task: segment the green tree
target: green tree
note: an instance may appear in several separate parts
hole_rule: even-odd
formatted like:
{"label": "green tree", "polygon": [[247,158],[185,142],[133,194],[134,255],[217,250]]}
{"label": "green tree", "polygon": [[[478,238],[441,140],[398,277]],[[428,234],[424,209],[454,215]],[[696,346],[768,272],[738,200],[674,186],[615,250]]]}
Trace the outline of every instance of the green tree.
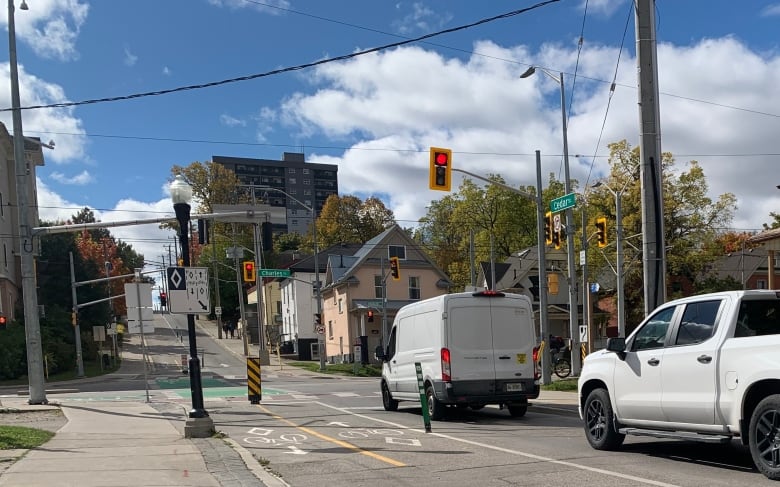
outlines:
{"label": "green tree", "polygon": [[[354,243],[364,243],[383,231],[394,223],[395,219],[392,211],[386,207],[382,201],[372,196],[363,202],[356,196],[349,195],[343,196],[332,194],[327,199],[317,219],[318,244],[321,249],[341,242]],[[312,243],[307,238],[307,244]]]}

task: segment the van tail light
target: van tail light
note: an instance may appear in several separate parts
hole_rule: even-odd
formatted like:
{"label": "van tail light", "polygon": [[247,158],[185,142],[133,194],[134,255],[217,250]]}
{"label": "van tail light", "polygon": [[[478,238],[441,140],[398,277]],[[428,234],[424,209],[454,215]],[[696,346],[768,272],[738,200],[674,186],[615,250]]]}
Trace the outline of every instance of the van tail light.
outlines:
{"label": "van tail light", "polygon": [[442,380],[445,382],[451,382],[451,366],[450,351],[446,348],[441,348],[441,360]]}
{"label": "van tail light", "polygon": [[539,369],[540,357],[539,358],[540,351],[540,347],[534,347],[532,357],[533,357],[534,373],[534,379],[537,380],[541,379],[541,374]]}

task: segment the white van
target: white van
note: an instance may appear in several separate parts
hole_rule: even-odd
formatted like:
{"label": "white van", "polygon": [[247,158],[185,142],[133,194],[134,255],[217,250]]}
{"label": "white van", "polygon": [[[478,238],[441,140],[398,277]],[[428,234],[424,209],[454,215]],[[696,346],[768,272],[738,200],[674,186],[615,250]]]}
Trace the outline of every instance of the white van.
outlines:
{"label": "white van", "polygon": [[430,417],[435,420],[442,419],[447,405],[479,409],[488,404],[498,404],[507,408],[513,417],[521,417],[526,413],[529,400],[539,396],[539,373],[535,359],[536,336],[531,301],[527,296],[489,291],[458,293],[439,296],[405,306],[396,315],[386,348],[378,347],[376,351],[377,358],[383,361],[381,387],[384,408],[388,411],[397,410],[399,401],[420,401],[415,362],[421,363]]}

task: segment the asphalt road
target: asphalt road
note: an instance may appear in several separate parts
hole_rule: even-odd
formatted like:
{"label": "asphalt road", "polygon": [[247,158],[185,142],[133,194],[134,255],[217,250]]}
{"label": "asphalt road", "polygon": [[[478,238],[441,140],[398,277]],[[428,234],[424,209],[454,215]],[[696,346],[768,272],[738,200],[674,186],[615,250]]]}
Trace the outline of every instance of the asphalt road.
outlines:
{"label": "asphalt road", "polygon": [[[584,438],[581,422],[571,408],[533,404],[524,418],[511,418],[507,411],[489,406],[479,411],[454,409],[445,421],[433,421],[431,433],[425,433],[419,406],[403,403],[397,412],[387,412],[382,409],[377,379],[325,376],[301,376],[273,367],[263,368],[263,401],[254,406],[246,398],[245,359],[226,350],[219,341],[201,333],[197,338],[205,360],[203,375],[205,405],[218,429],[252,452],[292,486],[331,485],[411,486],[466,485],[490,486],[557,485],[641,486],[695,486],[774,485],[754,469],[748,451],[739,444],[717,445],[629,437],[620,452],[601,452],[591,449]],[[147,354],[152,365],[146,373],[80,384],[77,391],[56,396],[62,402],[114,398],[118,400],[146,400],[176,408],[187,408],[191,403],[187,374],[181,374],[180,354],[188,351],[183,317],[157,317],[157,332],[147,337]]]}

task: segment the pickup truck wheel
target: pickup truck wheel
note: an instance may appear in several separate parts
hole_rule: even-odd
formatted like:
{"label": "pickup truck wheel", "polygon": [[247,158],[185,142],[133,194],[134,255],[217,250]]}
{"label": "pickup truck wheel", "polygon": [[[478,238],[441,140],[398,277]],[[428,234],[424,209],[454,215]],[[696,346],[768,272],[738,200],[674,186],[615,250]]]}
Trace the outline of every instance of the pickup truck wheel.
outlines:
{"label": "pickup truck wheel", "polygon": [[425,391],[427,402],[429,416],[431,420],[440,420],[444,418],[445,414],[445,405],[436,399],[433,388],[430,384],[426,386]]}
{"label": "pickup truck wheel", "polygon": [[391,394],[388,388],[386,383],[383,382],[381,387],[383,406],[386,411],[397,411],[399,403],[397,400],[393,399]]}
{"label": "pickup truck wheel", "polygon": [[584,408],[585,430],[585,434],[589,443],[594,449],[601,450],[614,450],[620,447],[625,439],[625,435],[618,432],[615,427],[614,414],[610,401],[608,392],[604,389],[596,389],[591,391],[586,400]]}
{"label": "pickup truck wheel", "polygon": [[757,468],[768,478],[772,480],[780,480],[780,393],[765,398],[758,404],[751,417],[749,431],[749,445],[752,458]]}

